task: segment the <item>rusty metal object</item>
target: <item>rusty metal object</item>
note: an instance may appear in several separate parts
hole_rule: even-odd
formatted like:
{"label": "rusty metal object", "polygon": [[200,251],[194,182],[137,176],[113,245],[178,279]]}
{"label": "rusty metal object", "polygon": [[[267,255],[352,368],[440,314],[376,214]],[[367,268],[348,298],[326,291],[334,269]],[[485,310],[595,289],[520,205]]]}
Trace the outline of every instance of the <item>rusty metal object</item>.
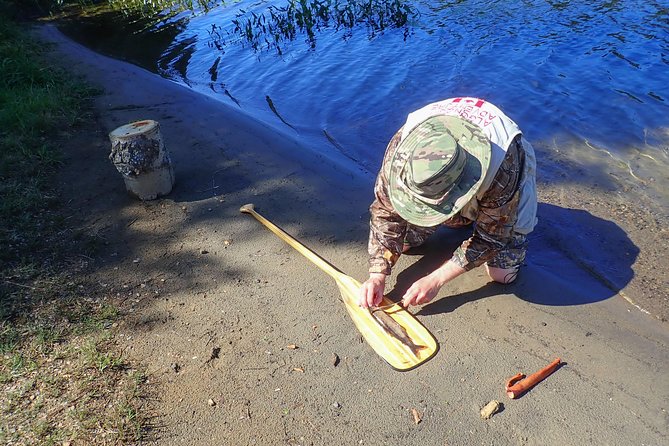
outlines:
{"label": "rusty metal object", "polygon": [[524,374],[520,373],[512,377],[507,381],[506,388],[507,395],[512,399],[520,397],[522,395],[551,374],[561,365],[561,359],[557,358],[547,366],[535,373],[527,377]]}

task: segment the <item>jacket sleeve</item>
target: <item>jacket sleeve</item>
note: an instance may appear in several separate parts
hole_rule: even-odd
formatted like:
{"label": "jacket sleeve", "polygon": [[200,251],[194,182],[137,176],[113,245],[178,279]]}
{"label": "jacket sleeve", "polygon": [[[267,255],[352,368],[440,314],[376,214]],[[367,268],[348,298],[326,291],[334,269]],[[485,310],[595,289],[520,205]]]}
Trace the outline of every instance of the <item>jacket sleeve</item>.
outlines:
{"label": "jacket sleeve", "polygon": [[382,166],[377,177],[374,190],[375,198],[370,207],[370,229],[368,246],[369,262],[369,273],[375,273],[390,274],[392,266],[395,264],[401,253],[408,224],[394,210],[390,202],[387,190],[387,179],[385,173],[385,167],[400,142],[402,128],[393,137],[387,147]]}
{"label": "jacket sleeve", "polygon": [[472,236],[461,244],[455,251],[451,260],[458,265],[466,270],[472,269],[492,259],[513,241],[514,227],[517,220],[520,196],[519,185],[523,170],[524,154],[519,137],[511,145],[490,187],[485,193],[478,204],[478,211]]}

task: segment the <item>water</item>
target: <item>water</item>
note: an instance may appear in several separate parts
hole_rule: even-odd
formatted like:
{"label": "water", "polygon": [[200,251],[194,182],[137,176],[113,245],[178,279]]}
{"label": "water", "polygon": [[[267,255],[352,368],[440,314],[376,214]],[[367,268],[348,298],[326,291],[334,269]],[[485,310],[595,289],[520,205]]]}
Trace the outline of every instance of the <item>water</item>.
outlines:
{"label": "water", "polygon": [[[389,20],[379,26],[373,16],[358,24],[314,27],[312,37],[298,29],[293,39],[269,40],[272,45],[254,48],[254,42],[236,30],[235,20],[242,25],[263,15],[267,19],[288,1],[245,1],[213,7],[207,14],[182,13],[151,26],[139,20],[144,31],[135,35],[142,45],[111,40],[105,52],[134,61],[226,103],[296,137],[315,150],[341,152],[375,174],[387,142],[411,111],[435,100],[458,96],[479,96],[497,105],[516,121],[538,151],[541,175],[553,182],[588,182],[607,190],[639,190],[646,199],[659,203],[665,217],[669,209],[669,2],[640,0],[618,1],[525,0],[521,1],[375,1],[408,13],[405,22]],[[99,21],[95,35],[87,39],[105,50]],[[76,24],[83,39],[84,21]],[[251,31],[256,35],[262,29],[255,25]]]}

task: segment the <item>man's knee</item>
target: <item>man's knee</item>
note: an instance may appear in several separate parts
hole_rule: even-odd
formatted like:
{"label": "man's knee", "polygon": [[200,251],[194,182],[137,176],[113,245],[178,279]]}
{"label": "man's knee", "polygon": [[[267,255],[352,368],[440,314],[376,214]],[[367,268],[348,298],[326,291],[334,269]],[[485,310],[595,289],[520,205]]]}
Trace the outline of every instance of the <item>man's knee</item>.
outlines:
{"label": "man's knee", "polygon": [[491,279],[498,283],[507,284],[512,283],[516,278],[518,273],[519,267],[505,268],[492,267],[486,264],[486,270]]}

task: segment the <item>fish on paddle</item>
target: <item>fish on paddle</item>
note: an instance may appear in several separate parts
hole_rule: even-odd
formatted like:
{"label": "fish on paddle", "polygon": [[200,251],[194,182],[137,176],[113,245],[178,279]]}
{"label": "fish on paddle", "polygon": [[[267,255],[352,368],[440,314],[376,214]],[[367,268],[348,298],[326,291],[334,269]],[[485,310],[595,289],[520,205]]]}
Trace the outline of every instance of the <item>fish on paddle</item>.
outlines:
{"label": "fish on paddle", "polygon": [[420,350],[428,348],[426,346],[418,345],[414,343],[402,325],[401,325],[381,308],[370,308],[369,311],[372,316],[383,329],[390,335],[398,340],[404,345],[411,350],[412,353],[417,357]]}

